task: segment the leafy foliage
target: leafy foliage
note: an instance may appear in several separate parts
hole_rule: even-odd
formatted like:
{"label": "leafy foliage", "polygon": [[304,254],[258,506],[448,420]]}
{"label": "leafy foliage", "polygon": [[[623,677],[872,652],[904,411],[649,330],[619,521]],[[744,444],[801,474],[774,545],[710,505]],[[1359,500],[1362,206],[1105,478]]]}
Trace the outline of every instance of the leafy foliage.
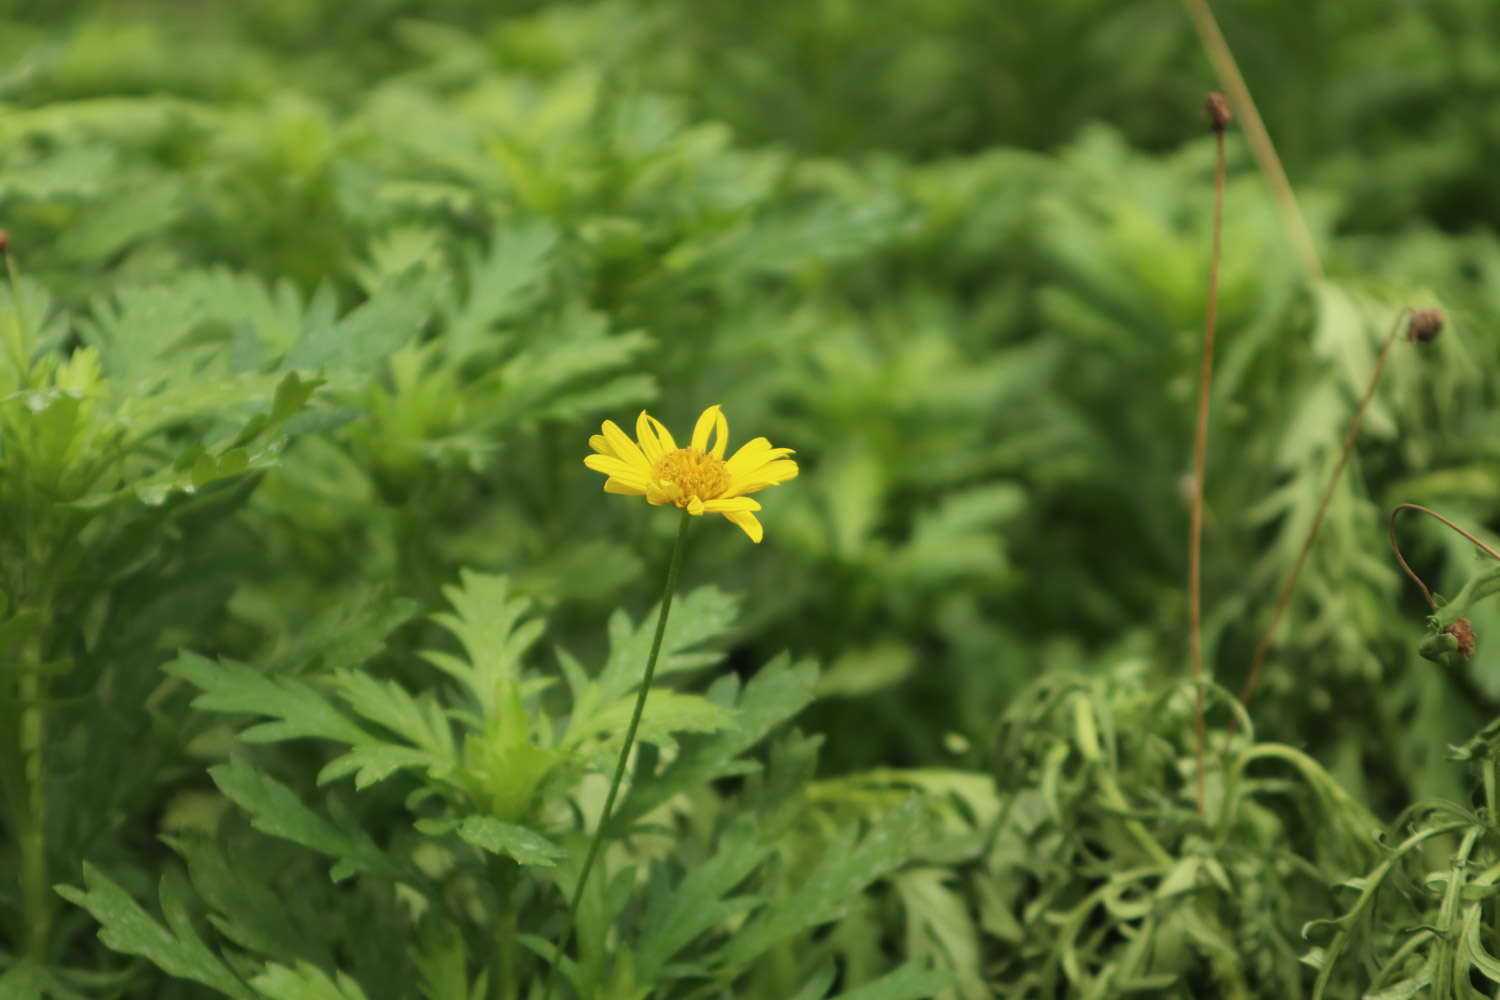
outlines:
{"label": "leafy foliage", "polygon": [[[642,737],[561,977],[577,996],[971,998],[993,995],[1462,996],[1495,987],[1492,716],[1500,710],[1490,565],[1435,523],[1402,521],[1402,551],[1449,601],[1426,609],[1387,558],[1384,514],[1398,501],[1429,503],[1490,539],[1500,487],[1493,318],[1500,312],[1493,3],[1260,3],[1216,10],[1306,211],[1325,274],[1298,271],[1280,211],[1232,130],[1206,499],[1204,652],[1212,677],[1234,691],[1305,536],[1382,342],[1406,306],[1442,305],[1448,328],[1433,345],[1396,345],[1285,618],[1240,736],[1227,733],[1231,699],[1209,686],[1208,810],[1194,810],[1183,490],[1203,311],[1213,146],[1194,115],[1212,75],[1187,18],[1142,0],[1012,8],[973,0],[597,3],[299,2],[217,9],[60,1],[0,8],[0,224],[9,246],[0,309],[0,996],[481,1000],[527,996],[550,961],[639,679],[671,524],[605,498],[580,462],[588,427],[649,407],[671,425],[718,401],[736,424],[798,448],[797,488],[767,500],[765,544],[706,529],[695,534]],[[1447,628],[1462,614],[1480,638],[1471,656]]]}

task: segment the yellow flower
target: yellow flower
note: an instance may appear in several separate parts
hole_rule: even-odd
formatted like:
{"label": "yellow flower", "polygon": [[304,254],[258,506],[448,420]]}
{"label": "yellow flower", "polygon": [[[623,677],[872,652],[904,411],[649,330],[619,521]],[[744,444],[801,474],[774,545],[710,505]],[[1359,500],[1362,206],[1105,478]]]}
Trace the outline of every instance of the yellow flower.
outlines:
{"label": "yellow flower", "polygon": [[681,449],[661,422],[642,411],[636,422],[637,441],[633,441],[613,421],[604,420],[601,434],[591,436],[590,444],[596,453],[585,457],[587,467],[608,476],[603,489],[609,493],[643,496],[653,505],[673,504],[693,515],[718,512],[742,529],[756,544],[763,538],[763,528],[753,513],[762,507],[747,495],[792,479],[799,473],[796,463],[784,457],[793,453],[789,448],[773,448],[765,437],[757,437],[740,448],[726,461],[723,457],[728,441],[727,422],[718,405],[710,406],[698,417],[689,446]]}

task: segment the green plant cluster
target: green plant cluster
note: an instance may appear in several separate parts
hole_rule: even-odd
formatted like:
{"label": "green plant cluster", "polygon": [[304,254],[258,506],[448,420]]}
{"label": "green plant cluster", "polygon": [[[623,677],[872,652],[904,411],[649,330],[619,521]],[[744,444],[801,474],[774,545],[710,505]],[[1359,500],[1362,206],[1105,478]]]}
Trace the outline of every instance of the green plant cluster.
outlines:
{"label": "green plant cluster", "polygon": [[[1500,836],[1495,826],[1498,607],[1488,557],[1428,518],[1398,523],[1404,557],[1451,600],[1425,608],[1391,555],[1385,516],[1397,502],[1427,503],[1488,537],[1500,497],[1500,208],[1491,168],[1500,138],[1500,9],[1485,0],[1215,5],[1306,212],[1323,273],[1307,273],[1246,143],[1231,129],[1205,500],[1203,650],[1211,677],[1201,813],[1187,644],[1187,503],[1216,150],[1198,109],[1214,75],[1182,10],[1140,0],[1008,5],[966,0],[591,3],[280,0],[256,5],[0,3],[0,545],[0,999],[535,1000],[555,965],[558,996],[890,1000],[1125,996],[1468,998],[1500,989]],[[565,955],[556,952],[639,685],[675,518],[601,491],[582,459],[598,422],[649,410],[674,429],[721,402],[737,443],[759,434],[796,449],[800,478],[764,495],[762,545],[711,518],[695,525],[638,747]],[[1441,305],[1448,325],[1433,344],[1396,344],[1248,709],[1234,696],[1344,446],[1352,411],[1403,308]],[[1462,615],[1480,639],[1471,656],[1448,628]]]}

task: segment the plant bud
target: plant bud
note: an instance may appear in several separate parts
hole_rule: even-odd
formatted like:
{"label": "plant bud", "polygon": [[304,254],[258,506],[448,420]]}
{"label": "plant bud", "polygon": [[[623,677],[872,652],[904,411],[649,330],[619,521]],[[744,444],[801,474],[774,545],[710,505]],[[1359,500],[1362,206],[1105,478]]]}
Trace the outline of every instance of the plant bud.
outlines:
{"label": "plant bud", "polygon": [[1411,317],[1408,334],[1410,342],[1429,342],[1438,336],[1444,326],[1444,314],[1440,309],[1434,308],[1414,310]]}
{"label": "plant bud", "polygon": [[1232,118],[1229,104],[1223,93],[1214,92],[1209,94],[1205,101],[1204,107],[1210,120],[1212,130],[1216,132],[1223,132]]}
{"label": "plant bud", "polygon": [[1444,630],[1448,634],[1454,637],[1457,643],[1457,654],[1466,659],[1472,655],[1476,647],[1476,637],[1469,619],[1460,618]]}

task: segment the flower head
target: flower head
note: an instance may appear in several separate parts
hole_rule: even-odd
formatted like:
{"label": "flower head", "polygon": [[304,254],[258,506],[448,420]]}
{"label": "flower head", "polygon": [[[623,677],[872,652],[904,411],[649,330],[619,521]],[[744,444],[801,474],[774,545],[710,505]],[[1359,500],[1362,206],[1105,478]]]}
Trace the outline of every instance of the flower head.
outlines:
{"label": "flower head", "polygon": [[645,497],[652,505],[672,504],[692,514],[719,513],[741,528],[757,544],[763,537],[763,529],[753,512],[762,508],[747,495],[794,478],[799,473],[796,463],[784,457],[793,453],[789,448],[773,448],[765,437],[753,438],[726,460],[727,422],[718,404],[705,409],[696,423],[689,446],[679,448],[669,430],[642,410],[637,420],[635,441],[610,420],[603,421],[602,433],[590,437],[590,444],[595,453],[584,458],[588,468],[606,474],[605,492]]}

